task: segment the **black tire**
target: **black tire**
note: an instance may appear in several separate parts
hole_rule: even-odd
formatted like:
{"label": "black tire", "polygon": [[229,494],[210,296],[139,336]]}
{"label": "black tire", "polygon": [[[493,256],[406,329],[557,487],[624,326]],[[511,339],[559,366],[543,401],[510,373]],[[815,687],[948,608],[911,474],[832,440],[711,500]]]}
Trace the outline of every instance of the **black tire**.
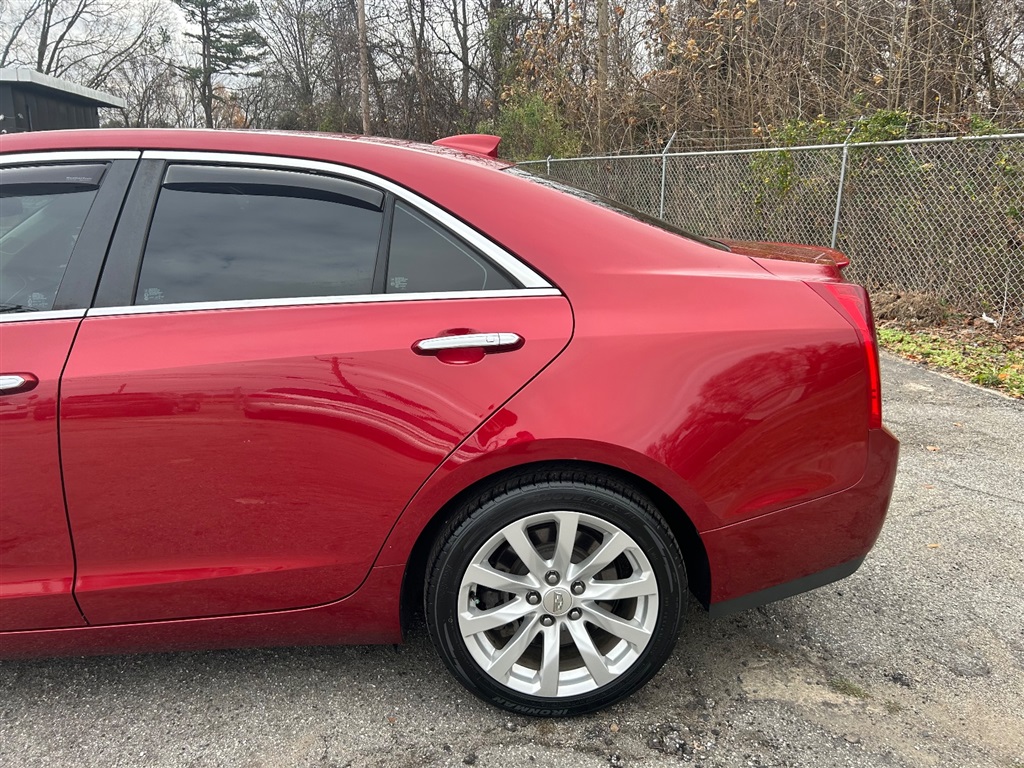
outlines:
{"label": "black tire", "polygon": [[442,659],[460,682],[481,699],[508,711],[535,716],[573,716],[604,708],[634,693],[655,675],[671,654],[679,633],[686,585],[684,563],[675,537],[649,500],[626,485],[593,471],[541,471],[518,474],[462,505],[438,536],[428,559],[424,612],[431,637]]}

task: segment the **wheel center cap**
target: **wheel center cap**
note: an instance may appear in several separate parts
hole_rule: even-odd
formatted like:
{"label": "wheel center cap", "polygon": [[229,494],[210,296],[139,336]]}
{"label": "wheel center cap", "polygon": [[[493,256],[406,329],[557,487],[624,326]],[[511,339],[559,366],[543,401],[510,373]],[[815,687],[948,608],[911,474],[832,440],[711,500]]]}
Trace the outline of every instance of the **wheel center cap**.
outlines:
{"label": "wheel center cap", "polygon": [[571,607],[573,602],[571,594],[568,590],[560,588],[555,588],[550,590],[544,595],[543,602],[543,606],[548,613],[554,615],[562,615],[568,612]]}

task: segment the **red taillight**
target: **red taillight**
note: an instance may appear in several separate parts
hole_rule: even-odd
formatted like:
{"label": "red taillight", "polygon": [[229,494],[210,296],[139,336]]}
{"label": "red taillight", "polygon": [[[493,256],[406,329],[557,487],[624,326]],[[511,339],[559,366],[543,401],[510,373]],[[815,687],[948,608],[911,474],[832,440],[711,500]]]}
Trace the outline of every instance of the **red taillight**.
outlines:
{"label": "red taillight", "polygon": [[861,338],[866,355],[866,361],[869,384],[869,428],[877,429],[882,427],[882,414],[881,387],[877,340],[870,302],[867,292],[861,286],[850,283],[820,282],[806,283],[841,313],[853,325]]}

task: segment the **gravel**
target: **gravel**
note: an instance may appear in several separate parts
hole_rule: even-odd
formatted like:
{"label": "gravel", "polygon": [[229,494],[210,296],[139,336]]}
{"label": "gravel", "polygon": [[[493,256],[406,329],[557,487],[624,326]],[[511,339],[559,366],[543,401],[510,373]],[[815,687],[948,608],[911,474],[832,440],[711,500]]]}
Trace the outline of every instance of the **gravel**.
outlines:
{"label": "gravel", "polygon": [[676,653],[656,679],[632,698],[606,711],[574,720],[534,720],[501,712],[479,702],[451,680],[435,656],[423,627],[414,627],[405,646],[279,649],[8,662],[0,664],[0,763],[13,766],[525,766],[873,766],[1024,766],[1024,405],[884,356],[886,422],[902,442],[901,465],[890,515],[876,547],[856,575],[816,591],[722,620],[711,620],[693,603]]}

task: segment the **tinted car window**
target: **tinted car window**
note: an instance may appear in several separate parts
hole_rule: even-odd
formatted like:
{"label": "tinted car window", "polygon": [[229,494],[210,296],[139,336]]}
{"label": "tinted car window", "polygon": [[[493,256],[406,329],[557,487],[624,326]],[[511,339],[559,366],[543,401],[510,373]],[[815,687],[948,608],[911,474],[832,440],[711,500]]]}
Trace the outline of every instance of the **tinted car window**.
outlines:
{"label": "tinted car window", "polygon": [[399,201],[395,206],[389,253],[386,292],[391,293],[463,291],[508,289],[517,287],[482,256],[451,233]]}
{"label": "tinted car window", "polygon": [[352,182],[310,174],[258,169],[234,169],[197,166],[171,166],[157,200],[135,297],[136,304],[147,304],[346,295],[370,293],[381,233],[383,193]]}
{"label": "tinted car window", "polygon": [[81,229],[96,195],[99,183],[107,166],[103,164],[9,168],[0,171],[0,312],[50,311]]}

